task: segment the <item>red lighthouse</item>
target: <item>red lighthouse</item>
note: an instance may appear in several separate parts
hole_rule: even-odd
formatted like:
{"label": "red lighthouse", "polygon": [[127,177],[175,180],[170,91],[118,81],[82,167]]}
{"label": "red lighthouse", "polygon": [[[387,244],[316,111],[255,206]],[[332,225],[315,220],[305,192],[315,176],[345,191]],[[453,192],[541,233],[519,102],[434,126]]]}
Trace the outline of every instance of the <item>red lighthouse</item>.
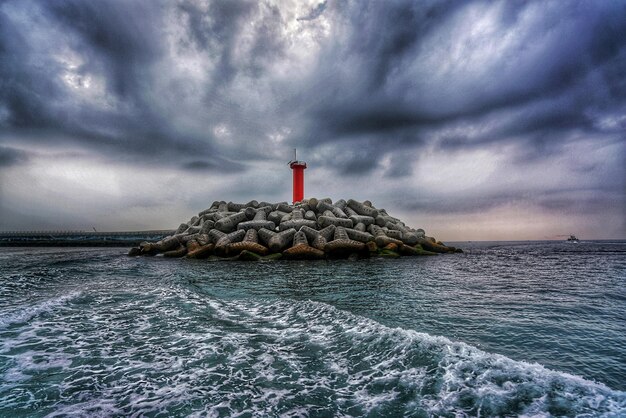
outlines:
{"label": "red lighthouse", "polygon": [[294,148],[294,159],[288,163],[293,172],[293,204],[302,201],[304,197],[304,171],[307,167],[306,162],[297,160],[296,150]]}

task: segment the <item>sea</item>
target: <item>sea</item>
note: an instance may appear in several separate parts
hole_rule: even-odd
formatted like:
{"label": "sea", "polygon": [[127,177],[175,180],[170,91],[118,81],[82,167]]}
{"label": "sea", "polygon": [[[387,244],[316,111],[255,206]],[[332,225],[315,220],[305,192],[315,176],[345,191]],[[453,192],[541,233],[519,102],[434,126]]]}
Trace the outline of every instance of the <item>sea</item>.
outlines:
{"label": "sea", "polygon": [[626,417],[626,241],[583,241],[579,243],[552,242],[450,242],[466,251],[462,254],[365,260],[240,262],[126,256],[127,248],[0,248],[0,417],[327,417],[534,416]]}

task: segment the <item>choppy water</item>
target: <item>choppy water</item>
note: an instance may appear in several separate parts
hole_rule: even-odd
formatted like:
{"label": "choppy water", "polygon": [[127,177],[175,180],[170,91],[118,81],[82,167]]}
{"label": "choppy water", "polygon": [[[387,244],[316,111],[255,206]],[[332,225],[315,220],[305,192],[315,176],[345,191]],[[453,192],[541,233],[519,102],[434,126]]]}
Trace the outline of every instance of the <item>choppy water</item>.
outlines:
{"label": "choppy water", "polygon": [[124,257],[125,249],[0,249],[0,416],[414,416],[537,415],[626,416],[626,243],[466,243],[466,254],[390,260],[249,263]]}

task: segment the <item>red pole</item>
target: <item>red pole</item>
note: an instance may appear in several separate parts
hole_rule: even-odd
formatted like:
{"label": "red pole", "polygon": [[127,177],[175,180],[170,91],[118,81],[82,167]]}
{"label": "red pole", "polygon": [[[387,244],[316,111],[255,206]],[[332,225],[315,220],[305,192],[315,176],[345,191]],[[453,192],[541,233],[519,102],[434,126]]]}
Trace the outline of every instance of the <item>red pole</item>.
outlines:
{"label": "red pole", "polygon": [[307,167],[305,162],[299,161],[294,161],[290,163],[290,167],[293,172],[293,204],[302,201],[304,198],[304,171]]}

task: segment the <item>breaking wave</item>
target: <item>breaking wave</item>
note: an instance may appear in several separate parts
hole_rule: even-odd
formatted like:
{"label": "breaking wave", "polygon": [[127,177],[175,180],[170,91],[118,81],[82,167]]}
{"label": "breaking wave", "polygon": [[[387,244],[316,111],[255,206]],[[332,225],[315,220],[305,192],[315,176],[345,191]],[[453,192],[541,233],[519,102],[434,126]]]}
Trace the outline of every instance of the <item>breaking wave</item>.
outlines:
{"label": "breaking wave", "polygon": [[[5,321],[22,326],[0,331],[3,343],[0,354],[6,361],[0,371],[0,413],[33,411],[36,406],[42,415],[54,416],[167,415],[210,416],[253,415],[314,416],[393,416],[594,415],[617,416],[626,414],[626,394],[583,378],[482,351],[467,344],[406,329],[391,328],[320,302],[284,300],[223,300],[192,292],[161,291],[139,297],[74,295],[71,306],[59,299]],[[36,315],[51,304],[64,321],[55,320],[54,315]]]}
{"label": "breaking wave", "polygon": [[0,313],[0,331],[12,325],[23,323],[27,322],[41,314],[50,312],[57,308],[61,307],[69,301],[78,297],[82,293],[79,291],[73,291],[63,295],[36,303],[31,306],[28,306]]}

